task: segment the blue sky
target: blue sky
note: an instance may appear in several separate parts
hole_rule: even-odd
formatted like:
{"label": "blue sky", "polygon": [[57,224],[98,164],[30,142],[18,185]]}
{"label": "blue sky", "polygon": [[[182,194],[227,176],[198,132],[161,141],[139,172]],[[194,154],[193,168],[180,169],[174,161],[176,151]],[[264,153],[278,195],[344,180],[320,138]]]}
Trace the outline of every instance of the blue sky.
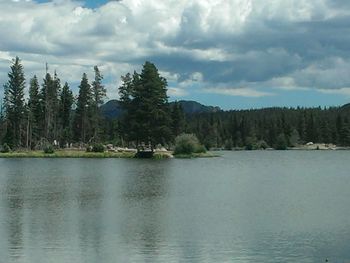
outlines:
{"label": "blue sky", "polygon": [[0,88],[5,83],[12,57],[19,56],[22,60],[28,81],[35,73],[41,80],[45,73],[45,62],[52,73],[56,70],[62,82],[67,81],[76,94],[81,76],[85,71],[92,79],[94,65],[98,65],[104,76],[104,83],[108,91],[108,99],[118,98],[117,88],[120,84],[120,77],[128,72],[139,71],[146,60],[154,62],[163,76],[167,78],[169,84],[168,91],[171,100],[196,100],[205,104],[216,105],[226,109],[257,108],[275,106],[335,106],[350,103],[350,2],[343,0],[311,0],[305,1],[283,0],[267,0],[263,1],[249,0],[149,0],[95,1],[55,0],[51,1],[35,0],[0,0],[0,35],[5,36],[0,42]]}

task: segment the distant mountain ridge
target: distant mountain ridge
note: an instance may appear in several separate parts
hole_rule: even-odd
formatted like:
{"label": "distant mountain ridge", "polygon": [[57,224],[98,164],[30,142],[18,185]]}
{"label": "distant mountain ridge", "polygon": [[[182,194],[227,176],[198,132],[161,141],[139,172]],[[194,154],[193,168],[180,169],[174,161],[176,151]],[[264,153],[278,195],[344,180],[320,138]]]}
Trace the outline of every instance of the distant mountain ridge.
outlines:
{"label": "distant mountain ridge", "polygon": [[[181,101],[177,101],[181,106],[182,107],[185,114],[192,114],[201,113],[216,112],[221,111],[221,108],[220,108],[216,106],[207,106],[195,101],[179,100]],[[101,106],[101,111],[103,116],[109,119],[119,118],[123,113],[123,109],[122,109],[119,101],[117,100],[110,100]],[[169,102],[171,106],[175,104],[175,102]]]}
{"label": "distant mountain ridge", "polygon": [[[216,112],[221,111],[221,108],[216,106],[207,106],[202,104],[195,101],[179,100],[181,101],[177,101],[182,107],[185,114],[205,113],[210,112]],[[174,104],[176,102],[170,102],[170,105]]]}

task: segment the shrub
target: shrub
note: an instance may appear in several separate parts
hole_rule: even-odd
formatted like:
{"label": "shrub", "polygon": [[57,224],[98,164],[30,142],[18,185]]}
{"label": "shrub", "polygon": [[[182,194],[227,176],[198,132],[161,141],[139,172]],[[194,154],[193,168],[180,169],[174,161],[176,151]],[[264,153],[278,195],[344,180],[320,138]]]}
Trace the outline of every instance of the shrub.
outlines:
{"label": "shrub", "polygon": [[265,142],[267,141],[261,140],[257,142],[257,149],[263,149],[264,150],[268,148],[269,147],[267,143]]}
{"label": "shrub", "polygon": [[198,144],[200,145],[196,145],[198,146],[196,147],[194,152],[197,153],[205,153],[207,151],[204,145]]}
{"label": "shrub", "polygon": [[284,134],[280,134],[277,138],[277,139],[275,147],[276,150],[286,150],[288,145],[287,146],[287,141],[285,136]]}
{"label": "shrub", "polygon": [[248,150],[255,150],[257,147],[256,142],[256,138],[254,137],[247,137],[245,141],[245,149]]}
{"label": "shrub", "polygon": [[92,145],[91,151],[94,152],[103,152],[105,151],[105,147],[102,143],[99,143]]}
{"label": "shrub", "polygon": [[4,143],[1,150],[2,153],[7,153],[11,151],[11,149],[7,143]]}
{"label": "shrub", "polygon": [[204,146],[200,144],[197,137],[193,134],[182,134],[178,136],[177,136],[175,140],[175,147],[174,154],[186,154],[199,153],[206,152],[206,150]]}
{"label": "shrub", "polygon": [[50,144],[48,144],[44,146],[43,150],[45,154],[53,154],[54,152],[54,147]]}
{"label": "shrub", "polygon": [[226,140],[225,143],[224,149],[227,150],[232,150],[233,146],[233,144],[232,139],[228,139],[230,140]]}

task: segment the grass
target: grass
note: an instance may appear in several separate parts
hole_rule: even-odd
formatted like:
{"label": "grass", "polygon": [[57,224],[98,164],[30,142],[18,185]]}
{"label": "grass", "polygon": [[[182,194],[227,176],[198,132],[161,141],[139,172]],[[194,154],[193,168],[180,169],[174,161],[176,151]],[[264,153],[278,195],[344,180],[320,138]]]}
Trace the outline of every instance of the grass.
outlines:
{"label": "grass", "polygon": [[[56,150],[55,152],[50,154],[43,151],[16,151],[5,153],[0,153],[0,158],[134,158],[136,153],[132,152],[88,152],[81,150]],[[174,158],[206,158],[217,157],[220,155],[209,152],[204,153],[182,154],[175,155]],[[153,158],[154,159],[165,159],[172,158],[171,152],[155,152]]]}
{"label": "grass", "polygon": [[0,153],[0,158],[133,158],[135,154],[132,152],[107,152],[99,153],[82,151],[72,150],[57,150],[53,153],[49,154],[45,153],[42,151],[23,151],[4,153]]}

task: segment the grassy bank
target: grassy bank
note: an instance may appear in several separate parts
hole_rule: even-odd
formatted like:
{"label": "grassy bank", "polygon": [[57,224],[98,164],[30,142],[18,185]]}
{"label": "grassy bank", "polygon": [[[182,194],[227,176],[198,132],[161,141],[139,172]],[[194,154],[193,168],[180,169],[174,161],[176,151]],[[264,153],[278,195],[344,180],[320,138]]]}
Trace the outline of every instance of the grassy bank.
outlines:
{"label": "grassy bank", "polygon": [[105,152],[101,153],[72,150],[58,150],[51,154],[47,154],[42,151],[18,151],[6,153],[0,153],[0,158],[133,158],[135,154],[132,152]]}
{"label": "grassy bank", "polygon": [[[134,158],[136,153],[132,152],[105,152],[101,153],[97,152],[90,152],[75,150],[57,150],[53,153],[49,154],[42,151],[16,151],[5,153],[0,153],[0,158]],[[203,153],[184,154],[180,154],[173,156],[171,152],[155,152],[153,158],[154,159],[166,159],[174,157],[177,158],[206,158],[217,157],[220,155],[209,152]]]}

